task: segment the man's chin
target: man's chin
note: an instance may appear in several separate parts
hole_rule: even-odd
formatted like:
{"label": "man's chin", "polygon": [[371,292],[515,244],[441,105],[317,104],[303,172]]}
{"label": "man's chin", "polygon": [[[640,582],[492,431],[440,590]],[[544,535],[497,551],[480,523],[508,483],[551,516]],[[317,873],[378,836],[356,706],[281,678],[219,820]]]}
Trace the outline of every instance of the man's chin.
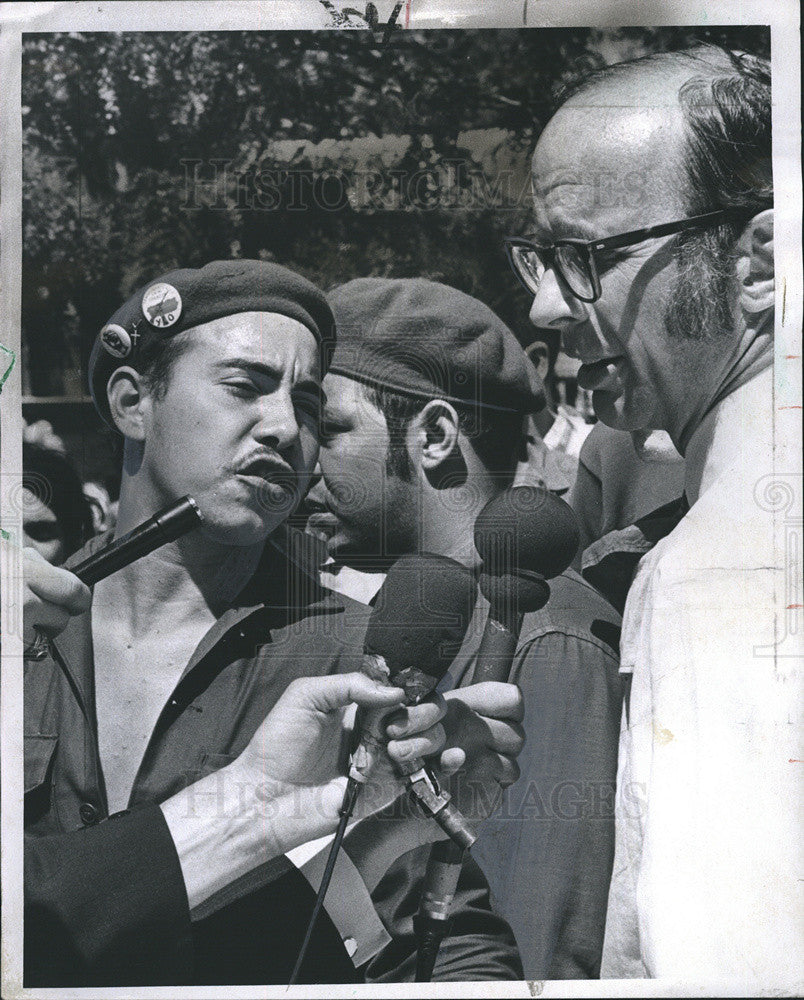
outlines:
{"label": "man's chin", "polygon": [[356,557],[359,559],[363,554],[365,547],[357,542],[346,534],[336,529],[324,539],[326,543],[328,555],[337,561],[342,562],[349,563],[350,559]]}
{"label": "man's chin", "polygon": [[650,428],[654,419],[654,401],[649,389],[639,389],[634,392],[595,390],[592,395],[592,403],[595,414],[601,422],[612,428],[629,432],[635,432]]}
{"label": "man's chin", "polygon": [[237,547],[244,546],[252,546],[264,544],[270,534],[274,532],[287,518],[277,513],[268,513],[264,511],[241,511],[238,517],[232,511],[220,512],[218,517],[215,510],[208,507],[206,511],[200,504],[204,520],[199,530],[211,541],[221,545]]}
{"label": "man's chin", "polygon": [[329,545],[330,541],[339,531],[339,523],[336,517],[332,514],[328,512],[316,511],[308,516],[305,526],[305,532],[310,535]]}
{"label": "man's chin", "polygon": [[395,562],[398,556],[380,555],[380,545],[376,542],[357,539],[342,532],[337,532],[326,540],[328,555],[337,563],[359,570],[367,572],[386,570]]}
{"label": "man's chin", "polygon": [[648,429],[644,428],[631,432],[635,452],[641,460],[646,462],[661,463],[680,461],[681,457],[674,445],[670,436],[666,431],[659,429]]}

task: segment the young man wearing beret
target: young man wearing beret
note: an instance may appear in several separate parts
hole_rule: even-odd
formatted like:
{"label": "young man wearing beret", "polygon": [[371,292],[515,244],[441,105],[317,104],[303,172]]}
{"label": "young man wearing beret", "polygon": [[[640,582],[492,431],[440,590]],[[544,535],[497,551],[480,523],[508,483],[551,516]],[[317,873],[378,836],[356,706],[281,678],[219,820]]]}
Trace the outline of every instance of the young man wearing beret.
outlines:
{"label": "young man wearing beret", "polygon": [[[452,288],[425,279],[355,279],[329,294],[340,336],[324,384],[326,397],[319,464],[322,476],[308,498],[316,508],[308,529],[326,538],[334,562],[323,568],[329,584],[368,602],[381,584],[383,570],[402,553],[427,551],[448,556],[476,569],[480,560],[473,541],[473,523],[485,504],[512,483],[523,436],[524,417],[545,405],[539,376],[513,334],[485,304]],[[577,573],[570,570],[551,582],[551,599],[543,610],[525,616],[510,678],[523,688],[527,741],[520,759],[521,779],[507,791],[501,808],[483,824],[473,853],[490,882],[496,906],[515,931],[527,978],[578,978],[599,976],[607,895],[613,854],[613,803],[621,697],[617,649],[619,616]],[[488,607],[481,599],[467,642],[449,674],[455,690],[470,683]]]}
{"label": "young man wearing beret", "polygon": [[[315,767],[306,798],[276,792],[305,779],[297,761],[305,755],[291,720],[306,713],[318,718],[348,701],[376,697],[349,684],[322,694],[332,675],[359,669],[368,610],[306,578],[281,548],[281,527],[307,486],[317,458],[321,348],[333,339],[332,314],[322,293],[288,269],[257,261],[232,261],[169,273],[136,293],[101,331],[90,360],[90,385],[97,409],[125,438],[117,537],[178,497],[192,495],[203,515],[203,526],[98,583],[90,594],[70,572],[29,562],[27,624],[43,627],[54,640],[41,659],[25,664],[26,830],[33,848],[27,872],[38,917],[25,985],[288,982],[321,870],[321,852],[294,856],[308,880],[281,851],[333,829],[338,804],[330,782],[317,800]],[[303,981],[395,981],[412,975],[414,937],[389,901],[401,891],[414,895],[427,850],[435,823],[397,820],[372,827],[362,841],[349,840],[341,857],[314,953],[302,973]],[[471,870],[458,899],[460,930],[438,973],[442,979],[518,978],[522,973],[510,929],[489,910],[484,882]],[[497,685],[488,697],[496,731],[464,746],[470,776],[478,768],[504,783],[514,777],[519,695],[510,685]],[[443,705],[433,702],[408,711],[405,733],[422,753],[459,750],[443,730]],[[154,851],[154,877],[172,882],[169,905],[161,911],[111,877],[115,848],[134,879],[142,870],[142,855]],[[97,917],[106,886],[84,888],[74,905],[75,873],[59,875],[58,864],[83,863],[90,842],[104,859],[86,872],[109,879],[107,927]],[[300,705],[275,717],[284,691],[306,677]],[[383,877],[401,853],[412,857],[403,885]],[[163,935],[161,959],[152,966],[154,935]],[[75,556],[79,559],[111,539],[101,536]],[[150,944],[140,961],[137,948],[144,937]],[[165,886],[151,884],[151,894],[165,894]],[[48,950],[49,932],[61,946]]]}

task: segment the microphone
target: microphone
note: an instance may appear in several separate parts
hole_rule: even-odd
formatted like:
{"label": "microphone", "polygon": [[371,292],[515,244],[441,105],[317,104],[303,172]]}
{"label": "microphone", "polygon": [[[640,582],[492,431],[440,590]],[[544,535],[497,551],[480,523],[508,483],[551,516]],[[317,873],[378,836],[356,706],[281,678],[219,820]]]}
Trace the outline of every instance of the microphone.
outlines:
{"label": "microphone", "polygon": [[[460,649],[475,606],[477,589],[474,576],[468,569],[448,558],[430,554],[404,556],[392,565],[375,600],[364,642],[363,670],[375,680],[405,689],[406,704],[417,705],[432,692],[443,677]],[[361,739],[351,757],[347,787],[339,814],[340,818],[305,935],[289,984],[296,984],[333,872],[337,856],[358,797],[387,741],[382,726],[386,711],[365,713],[361,720]],[[410,788],[425,808],[451,836],[459,837],[462,845],[474,842],[475,836],[451,801],[449,793],[441,790],[434,776],[420,759],[405,766]]]}
{"label": "microphone", "polygon": [[550,591],[547,580],[563,573],[571,563],[579,544],[579,533],[574,512],[561,498],[543,488],[524,485],[511,488],[490,501],[482,510],[475,522],[474,541],[483,562],[483,570],[480,577],[480,591],[490,604],[489,614],[477,656],[473,682],[489,680],[506,681],[515,650],[522,619],[525,613],[537,611],[548,602]]}
{"label": "microphone", "polygon": [[157,513],[103,548],[74,565],[66,567],[87,585],[91,586],[167,543],[175,540],[200,524],[203,518],[195,501],[190,496],[185,496]]}
{"label": "microphone", "polygon": [[[524,613],[538,610],[546,604],[551,592],[546,580],[559,575],[570,565],[579,545],[579,534],[574,512],[562,499],[542,488],[524,485],[511,488],[490,501],[477,516],[474,531],[475,546],[483,561],[480,583],[480,591],[490,604],[489,614],[478,651],[473,681],[507,681]],[[416,982],[427,982],[431,980],[441,941],[446,934],[450,909],[456,891],[465,853],[458,844],[450,840],[433,844],[427,866],[419,910],[413,921],[418,939]]]}
{"label": "microphone", "polygon": [[[87,585],[91,586],[165,544],[178,538],[200,524],[203,518],[195,501],[190,496],[185,496],[162,510],[124,535],[116,539],[86,558],[70,566],[70,560],[64,565]],[[49,638],[35,628],[35,638],[24,652],[25,661],[36,661],[44,659],[49,654]]]}
{"label": "microphone", "polygon": [[[365,638],[364,670],[376,679],[404,689],[407,704],[416,705],[432,692],[446,673],[462,645],[475,606],[477,589],[474,576],[467,568],[446,557],[423,554],[402,557],[391,568],[376,600]],[[450,803],[450,794],[441,790],[434,776],[418,758],[404,766],[411,789],[425,809],[451,835],[467,847],[475,840],[474,834],[461,815]],[[360,785],[366,781],[377,758],[387,741],[382,728],[382,718],[372,712],[372,717],[364,719],[360,744],[352,755],[349,778],[355,796]]]}

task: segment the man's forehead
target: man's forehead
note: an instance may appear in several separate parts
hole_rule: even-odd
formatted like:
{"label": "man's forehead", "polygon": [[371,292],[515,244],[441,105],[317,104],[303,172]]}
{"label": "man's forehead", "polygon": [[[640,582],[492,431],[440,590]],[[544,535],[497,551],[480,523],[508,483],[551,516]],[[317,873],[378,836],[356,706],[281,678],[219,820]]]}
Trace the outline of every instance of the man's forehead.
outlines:
{"label": "man's forehead", "polygon": [[324,377],[322,384],[325,397],[325,407],[327,412],[333,416],[339,416],[346,420],[375,424],[379,422],[384,424],[384,418],[378,407],[369,399],[370,387],[362,382],[337,373],[327,373]]}
{"label": "man's forehead", "polygon": [[683,200],[681,191],[682,115],[678,105],[670,109],[570,102],[558,111],[548,124],[537,144],[532,161],[532,182],[537,221],[540,225],[561,226],[562,220],[587,221],[588,232],[554,234],[592,238],[607,234],[606,230],[620,221],[627,225],[632,218],[635,226],[668,220],[661,216]]}
{"label": "man's forehead", "polygon": [[213,360],[223,360],[227,358],[250,358],[257,362],[261,360],[285,365],[292,362],[307,369],[318,370],[318,350],[316,338],[310,330],[297,320],[279,313],[259,312],[235,314],[218,318],[196,327],[186,333],[192,346]]}
{"label": "man's forehead", "polygon": [[362,383],[343,375],[335,373],[326,373],[322,383],[326,396],[327,408],[344,412],[357,408],[365,399],[365,388]]}

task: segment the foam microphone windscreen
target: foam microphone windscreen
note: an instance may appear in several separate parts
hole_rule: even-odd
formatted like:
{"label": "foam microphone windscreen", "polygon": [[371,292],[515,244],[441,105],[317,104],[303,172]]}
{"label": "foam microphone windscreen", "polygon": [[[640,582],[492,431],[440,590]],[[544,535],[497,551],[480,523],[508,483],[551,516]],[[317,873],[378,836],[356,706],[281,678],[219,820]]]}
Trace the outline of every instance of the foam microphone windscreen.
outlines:
{"label": "foam microphone windscreen", "polygon": [[480,591],[494,609],[509,606],[517,612],[523,614],[540,610],[548,601],[551,590],[545,581],[531,574],[506,574],[496,575],[482,572],[479,581]]}
{"label": "foam microphone windscreen", "polygon": [[579,544],[579,534],[575,514],[565,502],[546,489],[526,485],[513,487],[496,497],[486,505],[477,518],[474,531],[475,545],[483,561],[484,572],[489,576],[526,575],[532,573],[543,579],[550,579],[561,574],[572,562]]}
{"label": "foam microphone windscreen", "polygon": [[457,654],[465,637],[477,598],[477,585],[473,574],[459,563],[445,557],[424,554],[401,557],[391,568],[375,601],[364,643],[366,652],[383,656],[393,677],[404,671],[415,670],[433,679],[432,687],[443,677]]}

